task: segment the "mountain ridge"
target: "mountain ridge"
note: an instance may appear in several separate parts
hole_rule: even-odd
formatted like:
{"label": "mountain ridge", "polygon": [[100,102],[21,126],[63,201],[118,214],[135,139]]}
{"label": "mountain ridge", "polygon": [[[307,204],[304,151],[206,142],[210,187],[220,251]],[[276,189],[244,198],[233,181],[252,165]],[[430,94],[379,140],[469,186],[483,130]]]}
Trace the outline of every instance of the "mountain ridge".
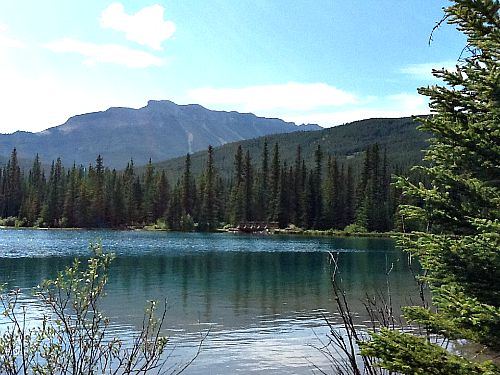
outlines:
{"label": "mountain ridge", "polygon": [[107,110],[72,116],[63,124],[35,133],[20,131],[10,134],[0,134],[0,155],[9,156],[13,148],[17,149],[19,157],[33,159],[37,152],[43,161],[48,162],[60,157],[67,166],[73,163],[87,165],[95,161],[96,155],[100,154],[111,168],[122,168],[131,158],[138,165],[147,163],[149,159],[160,161],[205,149],[209,144],[216,146],[231,142],[277,133],[318,130],[323,128],[317,125],[298,125],[275,118],[259,117],[251,113],[241,113],[234,111],[212,111],[198,104],[179,105],[167,100],[149,100],[146,106],[137,109],[124,107],[112,107]]}

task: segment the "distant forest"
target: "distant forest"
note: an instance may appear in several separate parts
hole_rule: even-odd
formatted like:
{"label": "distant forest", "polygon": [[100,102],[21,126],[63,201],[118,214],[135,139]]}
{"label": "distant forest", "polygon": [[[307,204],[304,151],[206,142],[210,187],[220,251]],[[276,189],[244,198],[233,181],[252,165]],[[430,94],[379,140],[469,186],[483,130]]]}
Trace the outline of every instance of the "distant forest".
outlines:
{"label": "distant forest", "polygon": [[154,225],[162,229],[212,231],[227,225],[235,226],[252,221],[273,223],[282,228],[292,225],[305,229],[342,229],[355,223],[357,230],[383,232],[395,229],[395,211],[400,199],[399,193],[390,185],[392,172],[401,173],[388,163],[386,151],[375,144],[365,150],[362,164],[355,171],[353,166],[339,163],[335,157],[327,156],[319,144],[314,152],[314,163],[310,168],[306,165],[300,144],[297,148],[294,162],[281,161],[278,142],[271,147],[265,141],[260,160],[252,160],[249,152],[239,145],[234,156],[231,177],[222,177],[214,163],[212,146],[208,148],[203,172],[195,177],[192,171],[190,154],[186,156],[182,175],[173,182],[166,172],[156,168],[151,162],[138,174],[131,160],[123,171],[106,169],[102,157],[98,156],[94,165],[65,168],[61,160],[54,161],[47,176],[37,155],[27,173],[19,167],[15,148],[5,167],[0,169],[0,224],[12,226],[103,228],[121,228]]}

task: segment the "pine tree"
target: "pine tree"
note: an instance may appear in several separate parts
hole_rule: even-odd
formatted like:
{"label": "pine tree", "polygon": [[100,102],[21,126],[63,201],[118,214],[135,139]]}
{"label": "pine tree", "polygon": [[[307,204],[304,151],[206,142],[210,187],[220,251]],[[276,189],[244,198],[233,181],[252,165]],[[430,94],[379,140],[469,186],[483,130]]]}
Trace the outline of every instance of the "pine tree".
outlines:
{"label": "pine tree", "polygon": [[170,200],[171,195],[169,182],[165,171],[163,169],[157,178],[154,202],[154,216],[155,220],[161,218],[162,218],[166,215]]}
{"label": "pine tree", "polygon": [[426,278],[431,288],[434,308],[426,306],[405,308],[405,315],[411,322],[420,324],[427,329],[428,335],[422,337],[389,330],[374,334],[370,342],[362,344],[362,354],[379,358],[381,367],[406,374],[500,374],[500,367],[488,361],[480,363],[478,359],[466,358],[429,342],[434,333],[449,339],[466,339],[498,353],[500,349],[500,187],[500,62],[500,2],[490,0],[455,0],[445,11],[447,22],[454,25],[467,36],[469,56],[458,63],[455,71],[439,70],[433,72],[435,76],[444,80],[446,86],[435,86],[419,89],[420,93],[429,97],[432,115],[421,120],[421,130],[432,133],[434,138],[425,156],[428,165],[418,168],[430,179],[430,185],[414,184],[408,179],[399,179],[398,184],[404,195],[418,201],[419,205],[401,206],[402,217],[421,220],[428,231],[401,237],[400,244],[419,257],[428,274]]}
{"label": "pine tree", "polygon": [[26,196],[24,198],[21,215],[21,217],[26,218],[28,225],[34,225],[40,214],[44,198],[45,180],[38,153],[35,158],[31,169],[29,173]]}
{"label": "pine tree", "polygon": [[289,224],[290,220],[290,191],[287,162],[283,162],[285,163],[281,169],[279,183],[278,195],[277,202],[276,217],[280,228],[285,228]]}
{"label": "pine tree", "polygon": [[155,186],[155,180],[154,182],[155,173],[153,165],[150,158],[145,170],[144,181],[143,201],[144,219],[145,223],[150,224],[154,222],[154,208]]}
{"label": "pine tree", "polygon": [[89,183],[83,166],[78,167],[77,182],[77,195],[75,201],[75,227],[87,227],[91,225],[90,196],[88,185]]}
{"label": "pine tree", "polygon": [[22,202],[22,186],[21,171],[18,162],[16,149],[14,148],[12,152],[5,171],[4,184],[4,201],[5,199],[3,217],[18,216]]}
{"label": "pine tree", "polygon": [[195,206],[196,188],[194,179],[191,172],[191,160],[189,152],[186,156],[185,163],[184,173],[182,177],[181,200],[182,215],[181,220],[182,224],[181,225],[182,230],[193,230],[194,219],[193,217]]}
{"label": "pine tree", "polygon": [[243,169],[243,212],[245,221],[250,221],[254,219],[254,198],[253,193],[254,181],[254,174],[253,167],[251,163],[251,159],[249,151],[247,150],[245,157]]}
{"label": "pine tree", "polygon": [[275,143],[273,151],[270,173],[270,192],[268,204],[268,221],[274,222],[278,220],[279,198],[280,180],[280,174],[281,170],[280,165],[280,156],[279,147],[278,143]]}
{"label": "pine tree", "polygon": [[125,208],[125,222],[130,225],[131,225],[137,221],[137,210],[138,202],[136,202],[134,193],[133,189],[135,180],[134,163],[132,159],[127,165],[125,170],[122,176],[123,182],[123,189]]}
{"label": "pine tree", "polygon": [[50,227],[58,227],[60,224],[60,220],[63,216],[65,183],[64,168],[61,160],[59,157],[54,164],[54,161],[52,163],[49,180],[47,184],[47,192],[41,214],[42,219],[45,224]]}
{"label": "pine tree", "polygon": [[101,227],[105,225],[105,188],[104,181],[105,183],[103,158],[99,155],[97,156],[95,168],[89,169],[89,175],[92,191],[91,190],[92,198],[91,209],[93,221],[93,226],[97,227]]}
{"label": "pine tree", "polygon": [[266,141],[265,139],[263,147],[260,172],[257,176],[256,181],[256,193],[255,212],[255,216],[258,221],[263,221],[267,220],[267,214],[269,195],[269,159],[267,139]]}
{"label": "pine tree", "polygon": [[343,228],[348,225],[354,222],[355,213],[354,204],[355,188],[353,172],[352,166],[348,165],[345,180],[345,185],[343,198],[342,202],[343,212],[343,220],[341,224],[340,223],[340,228]]}
{"label": "pine tree", "polygon": [[304,208],[304,198],[305,178],[302,167],[303,160],[302,157],[302,152],[300,144],[297,145],[295,161],[293,171],[293,191],[292,195],[293,203],[293,213],[291,218],[291,222],[295,225],[301,227],[303,226]]}
{"label": "pine tree", "polygon": [[67,179],[66,190],[64,194],[63,218],[64,226],[69,227],[73,227],[76,225],[75,210],[75,206],[77,197],[78,187],[78,170],[74,163],[72,168],[69,172]]}
{"label": "pine tree", "polygon": [[201,229],[211,231],[215,230],[217,226],[217,208],[215,186],[217,177],[213,159],[213,147],[210,145],[207,152],[207,160],[204,178],[204,185],[202,191],[202,210],[200,222]]}
{"label": "pine tree", "polygon": [[312,201],[311,214],[313,215],[313,219],[312,224],[313,228],[318,229],[322,228],[323,214],[323,204],[322,183],[323,153],[319,143],[314,155],[315,162],[315,166],[313,176],[312,175],[313,181],[311,186],[312,192]]}
{"label": "pine tree", "polygon": [[113,169],[109,185],[112,192],[109,203],[111,208],[110,221],[111,226],[116,228],[122,226],[125,222],[125,200],[123,192],[123,186],[121,182],[121,179],[117,172]]}
{"label": "pine tree", "polygon": [[324,215],[323,226],[327,228],[335,227],[341,215],[340,195],[339,182],[339,173],[336,159],[329,156],[327,163],[326,175],[323,183]]}
{"label": "pine tree", "polygon": [[244,184],[243,167],[244,169],[243,160],[243,151],[241,145],[239,145],[235,154],[234,159],[234,173],[232,183],[233,183],[231,191],[230,202],[230,221],[234,226],[245,220],[244,195]]}

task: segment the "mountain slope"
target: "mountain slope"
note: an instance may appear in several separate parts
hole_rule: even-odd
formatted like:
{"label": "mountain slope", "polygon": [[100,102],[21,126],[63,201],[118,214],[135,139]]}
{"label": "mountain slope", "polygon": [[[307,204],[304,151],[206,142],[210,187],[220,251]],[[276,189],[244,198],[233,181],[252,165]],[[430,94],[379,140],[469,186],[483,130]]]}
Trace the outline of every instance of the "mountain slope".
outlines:
{"label": "mountain slope", "polygon": [[[268,142],[269,157],[271,157],[274,144],[278,143],[280,150],[280,157],[282,161],[286,160],[289,165],[294,162],[297,148],[300,144],[302,151],[302,155],[309,168],[314,162],[314,152],[319,144],[324,154],[325,165],[328,155],[335,156],[342,164],[357,164],[362,162],[366,148],[378,142],[381,150],[387,149],[387,157],[390,164],[405,169],[422,161],[422,150],[427,148],[428,135],[417,130],[418,123],[411,118],[398,118],[396,119],[368,119],[314,132],[301,132],[285,134],[277,134],[244,141],[231,143],[214,149],[214,161],[221,175],[229,177],[233,170],[234,156],[239,145],[241,145],[245,153],[248,150],[253,161],[260,167],[260,163],[264,142]],[[183,173],[185,157],[180,157],[155,164],[155,168],[164,169],[168,172],[169,178],[176,179]],[[196,174],[203,170],[206,162],[206,151],[196,152],[191,157],[192,172]]]}
{"label": "mountain slope", "polygon": [[43,162],[50,162],[59,156],[66,165],[74,163],[86,165],[95,161],[98,154],[102,154],[106,167],[121,168],[132,158],[136,165],[146,164],[149,159],[160,161],[207,148],[209,144],[217,146],[227,143],[271,134],[292,132],[302,130],[317,130],[322,128],[316,125],[299,126],[276,119],[260,118],[252,114],[243,114],[236,112],[228,112],[212,111],[198,105],[178,105],[169,101],[149,101],[147,106],[139,109],[123,108],[111,108],[105,111],[80,115],[71,118],[64,124],[38,133],[18,132],[11,134],[0,134],[0,155],[8,157],[15,146],[20,158],[33,159],[37,152]]}

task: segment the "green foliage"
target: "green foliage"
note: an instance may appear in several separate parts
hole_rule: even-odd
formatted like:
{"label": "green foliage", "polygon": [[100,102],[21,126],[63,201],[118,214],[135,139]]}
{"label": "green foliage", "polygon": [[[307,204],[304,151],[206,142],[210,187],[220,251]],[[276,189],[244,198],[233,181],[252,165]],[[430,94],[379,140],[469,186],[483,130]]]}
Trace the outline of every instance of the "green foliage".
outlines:
{"label": "green foliage", "polygon": [[426,337],[385,330],[373,334],[372,340],[361,344],[363,354],[378,358],[380,367],[406,374],[500,374],[500,368],[490,362],[481,363],[463,358],[429,342],[429,338],[437,335],[446,339],[465,339],[495,353],[500,351],[500,225],[500,75],[500,2],[491,0],[455,0],[445,11],[445,20],[466,34],[470,55],[458,63],[455,71],[437,70],[434,75],[444,80],[447,86],[436,86],[419,89],[420,94],[429,96],[433,115],[422,120],[421,130],[432,133],[433,137],[430,147],[425,156],[428,165],[417,168],[426,178],[429,184],[415,184],[401,177],[398,182],[408,203],[400,208],[403,221],[407,218],[425,231],[402,236],[399,240],[400,245],[418,257],[427,272],[423,278],[431,287],[433,307],[406,307],[405,314],[408,320],[425,328]]}
{"label": "green foliage", "polygon": [[489,375],[498,374],[498,369],[493,363],[488,361],[480,364],[472,362],[457,355],[452,354],[445,349],[436,345],[432,344],[425,338],[402,333],[401,331],[384,328],[377,334],[373,334],[371,341],[363,345],[362,354],[368,357],[375,357],[379,358],[378,365],[388,370],[403,374],[426,375]]}
{"label": "green foliage", "polygon": [[53,280],[47,280],[35,289],[35,297],[46,312],[39,321],[29,321],[26,315],[26,307],[19,299],[19,290],[0,295],[3,308],[3,316],[7,321],[0,337],[0,373],[5,374],[65,374],[82,375],[102,373],[125,374],[144,373],[161,369],[161,357],[168,339],[160,335],[160,330],[165,314],[156,317],[156,303],[152,302],[147,305],[142,329],[135,334],[127,344],[124,339],[111,336],[108,331],[110,321],[98,309],[100,299],[105,295],[104,289],[108,279],[108,272],[113,256],[103,253],[100,245],[91,245],[93,255],[83,267],[81,260],[76,260]]}
{"label": "green foliage", "polygon": [[351,234],[360,233],[366,233],[367,231],[367,229],[365,227],[355,223],[347,225],[344,229],[344,232],[347,233]]}

